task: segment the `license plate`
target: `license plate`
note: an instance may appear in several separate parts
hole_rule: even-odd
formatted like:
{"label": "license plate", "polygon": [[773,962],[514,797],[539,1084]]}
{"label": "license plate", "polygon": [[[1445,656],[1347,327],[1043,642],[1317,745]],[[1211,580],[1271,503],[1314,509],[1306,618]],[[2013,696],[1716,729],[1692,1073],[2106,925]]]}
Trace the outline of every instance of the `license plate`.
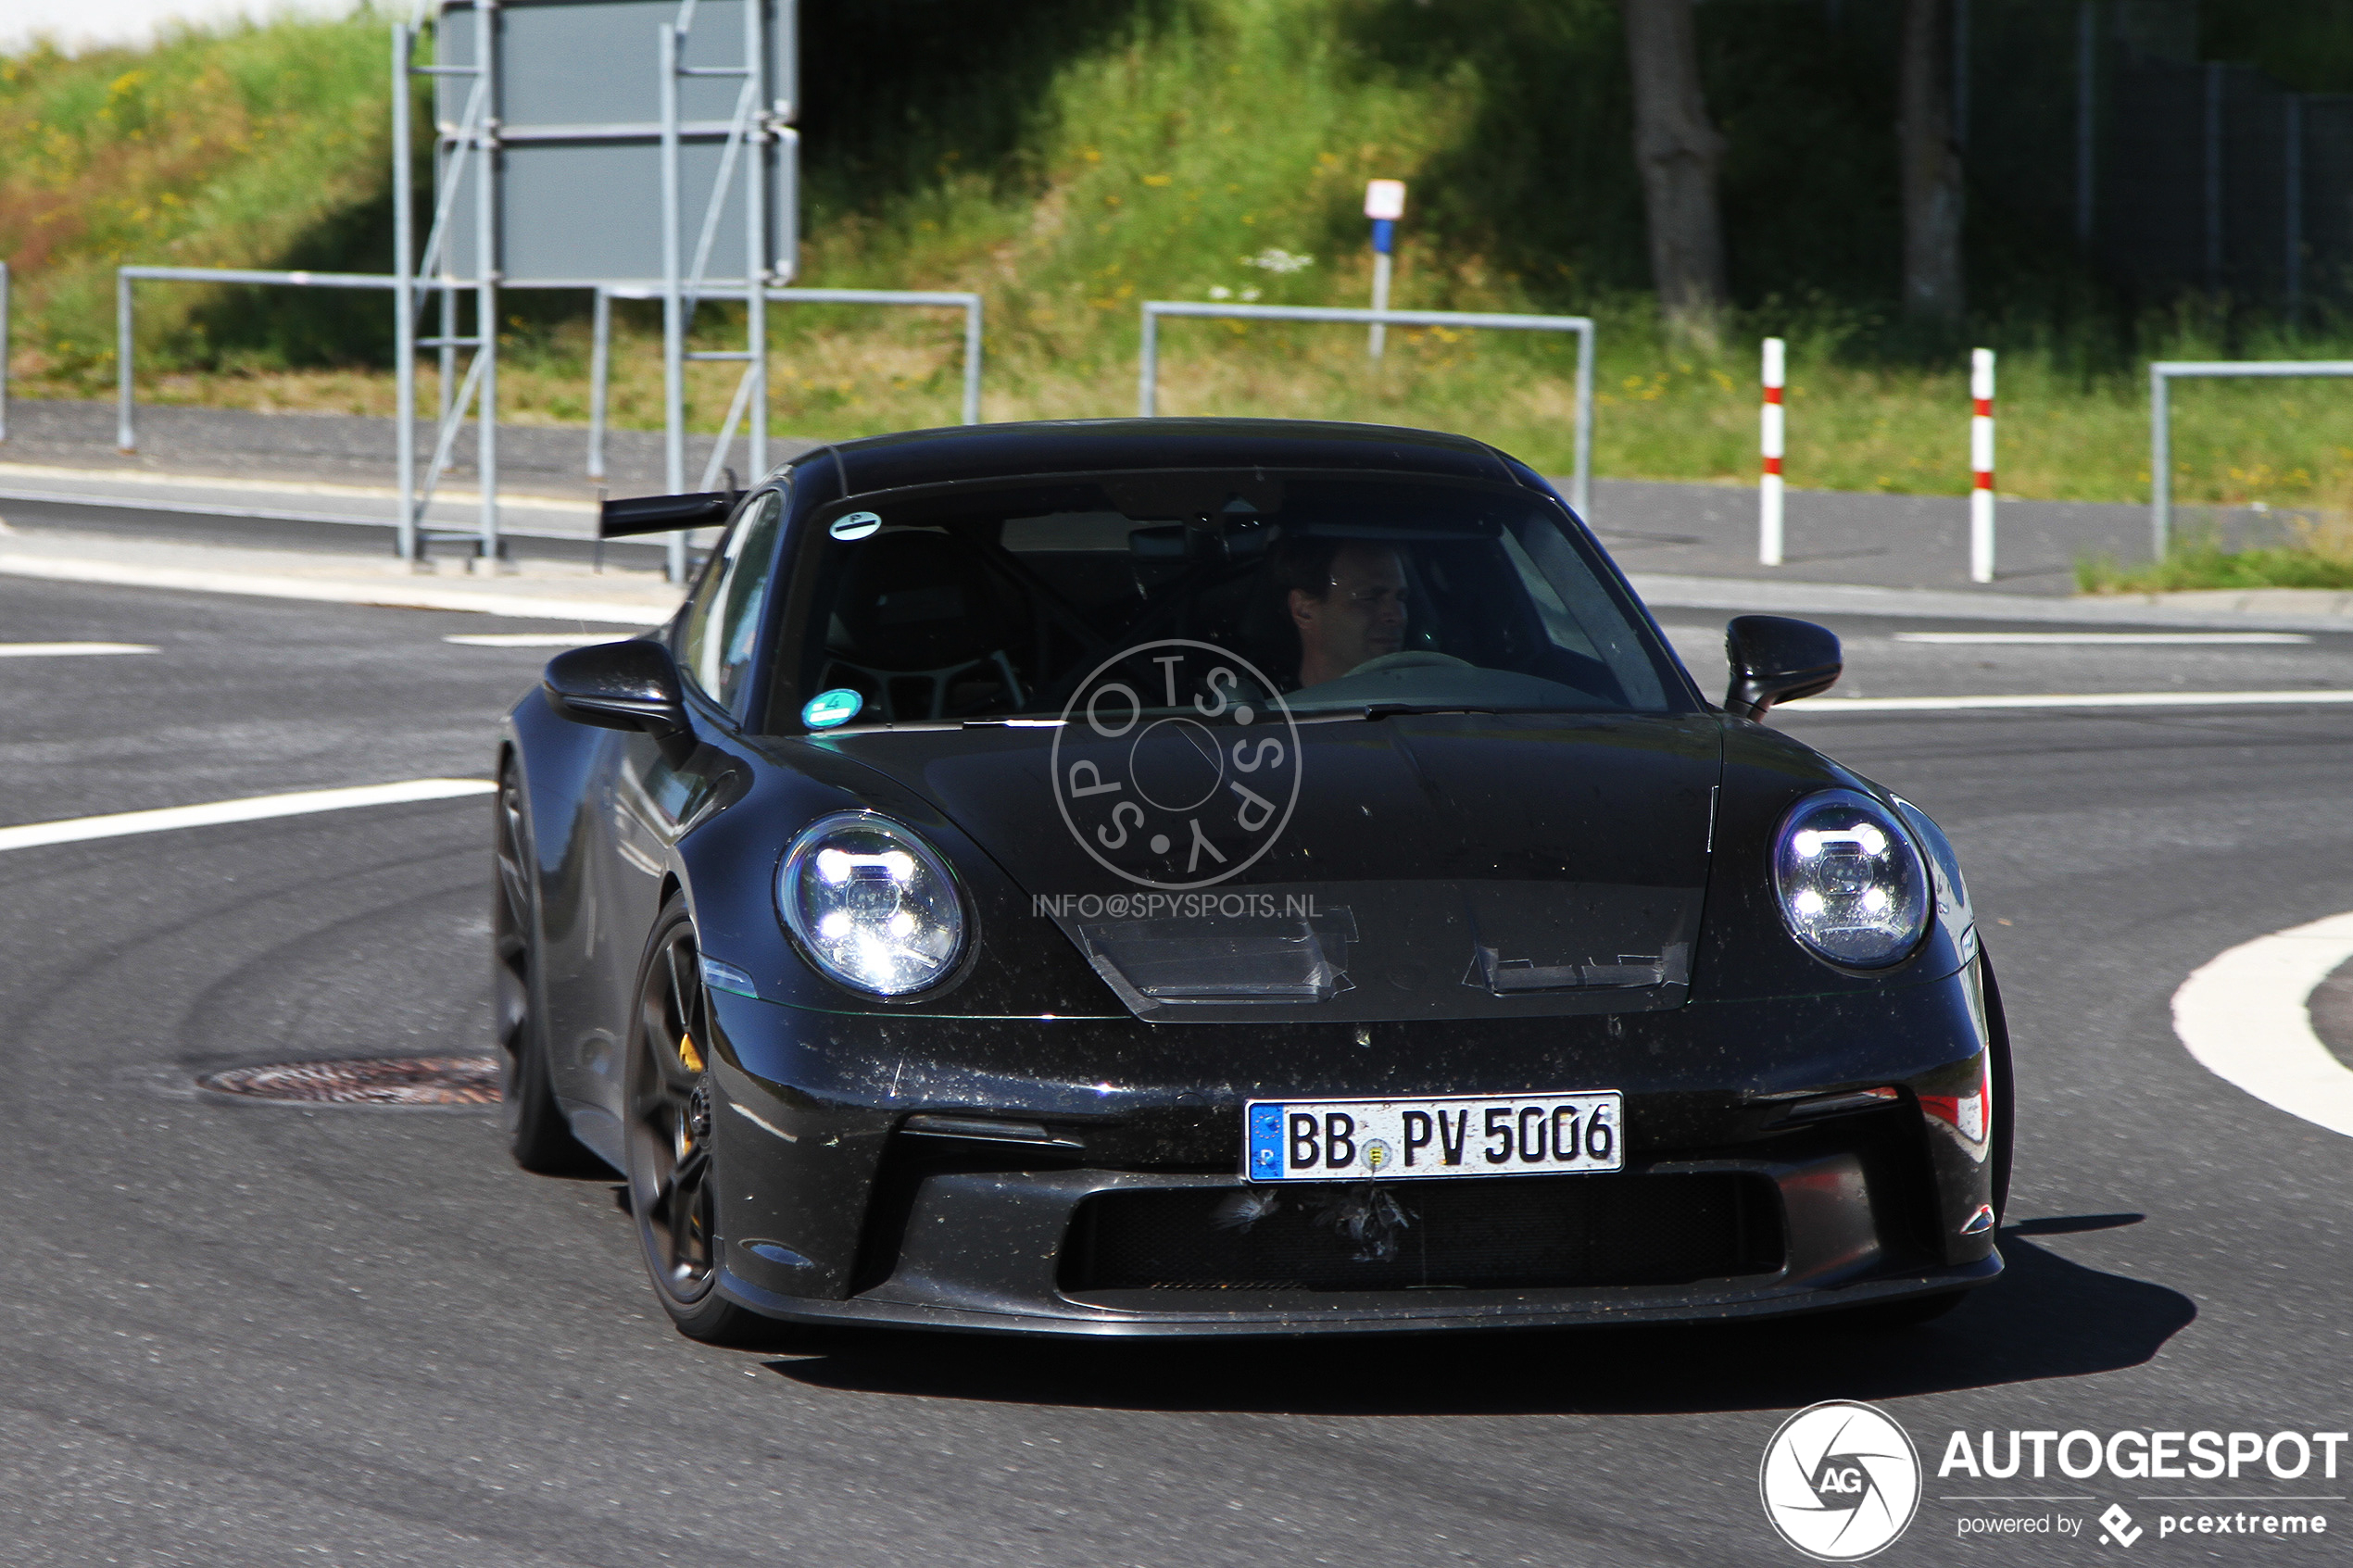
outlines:
{"label": "license plate", "polygon": [[1245,1110],[1245,1179],[1257,1182],[1415,1179],[1451,1176],[1504,1176],[1613,1172],[1623,1169],[1622,1095],[1615,1090],[1519,1097],[1250,1102]]}

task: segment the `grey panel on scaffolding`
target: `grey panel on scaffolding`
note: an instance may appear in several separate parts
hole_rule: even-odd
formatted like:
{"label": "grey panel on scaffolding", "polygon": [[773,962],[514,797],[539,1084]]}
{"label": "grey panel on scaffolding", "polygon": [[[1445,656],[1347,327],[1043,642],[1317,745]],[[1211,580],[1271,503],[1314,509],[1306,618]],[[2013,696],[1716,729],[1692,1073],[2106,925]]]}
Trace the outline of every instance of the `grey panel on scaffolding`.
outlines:
{"label": "grey panel on scaffolding", "polygon": [[[555,143],[507,147],[502,154],[500,202],[504,270],[510,286],[558,279],[658,280],[661,277],[660,146]],[[688,142],[681,148],[681,265],[689,269],[701,231],[705,207],[722,157],[722,143]],[[722,209],[705,271],[707,279],[741,279],[744,269],[743,154],[739,156],[735,196]],[[776,211],[786,195],[771,169],[770,211]],[[775,254],[773,223],[765,256]]]}
{"label": "grey panel on scaffolding", "polygon": [[[677,20],[677,0],[505,0],[494,10],[498,73],[494,99],[501,137],[497,221],[501,281],[510,287],[561,281],[650,281],[661,277],[659,28]],[[682,141],[680,247],[690,269],[724,143],[708,131],[733,120],[742,83],[739,77],[686,77],[678,83],[681,123],[703,129]],[[687,68],[736,68],[743,61],[744,0],[699,0],[681,60]],[[724,204],[704,274],[710,278],[742,278],[745,165],[756,148],[739,154],[732,197]],[[754,113],[772,110],[792,92],[792,62],[776,0],[753,0],[761,6],[767,48]],[[773,264],[785,247],[792,173],[774,144],[756,149],[768,177],[769,232],[761,249]],[[471,0],[449,0],[441,7],[435,64],[465,67],[475,63],[475,19]],[[449,270],[470,276],[476,255],[471,160],[467,159],[443,253]],[[435,80],[435,117],[446,130],[461,120],[473,78],[443,75]]]}
{"label": "grey panel on scaffolding", "polygon": [[[501,71],[497,95],[499,119],[507,127],[621,122],[656,123],[661,114],[654,38],[656,27],[677,20],[677,0],[503,0],[495,12]],[[732,68],[741,64],[744,0],[698,0],[680,63],[687,68]],[[782,38],[777,0],[761,0],[768,48],[762,94],[768,107],[794,92],[787,41]],[[726,118],[735,102],[738,78],[699,78],[680,82],[680,114],[686,119]],[[444,0],[438,65],[471,66],[474,48],[473,6],[466,0]],[[438,78],[436,118],[454,121],[462,107],[470,78]]]}

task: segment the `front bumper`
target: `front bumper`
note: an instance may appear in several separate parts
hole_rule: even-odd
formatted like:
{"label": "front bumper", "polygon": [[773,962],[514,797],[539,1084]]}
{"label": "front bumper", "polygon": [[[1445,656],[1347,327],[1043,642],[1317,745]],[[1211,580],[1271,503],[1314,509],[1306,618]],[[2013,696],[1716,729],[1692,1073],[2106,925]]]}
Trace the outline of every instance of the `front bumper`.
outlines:
{"label": "front bumper", "polygon": [[1925,1265],[1918,1251],[1889,1248],[1875,1227],[1864,1164],[1854,1157],[1825,1157],[1789,1167],[1698,1161],[1649,1168],[1643,1173],[1692,1173],[1732,1168],[1775,1180],[1788,1224],[1786,1263],[1767,1273],[1664,1286],[1491,1290],[1092,1290],[1071,1297],[1056,1275],[1074,1213],[1087,1197],[1120,1189],[1236,1188],[1234,1179],[1060,1170],[1053,1173],[966,1173],[925,1179],[892,1275],[842,1301],[792,1295],[749,1276],[775,1273],[776,1264],[731,1248],[717,1287],[728,1299],[783,1321],[1095,1337],[1164,1336],[1304,1336],[1308,1333],[1426,1333],[1452,1328],[1550,1328],[1621,1323],[1696,1323],[1833,1310],[1982,1286],[2004,1271],[1995,1249],[1961,1265]]}
{"label": "front bumper", "polygon": [[[1815,1311],[1972,1287],[2001,1271],[1988,1223],[1993,1155],[1982,1114],[1971,1135],[1953,1110],[1982,1085],[1989,1046],[1973,970],[1869,997],[1793,997],[1623,1016],[1533,1020],[1504,1025],[1378,1026],[1368,1046],[1353,1028],[1147,1025],[1129,1020],[870,1021],[718,996],[722,1263],[721,1292],[776,1318],[1076,1335],[1265,1335],[1731,1319]],[[1250,1098],[1561,1092],[1604,1087],[1625,1094],[1628,1160],[1623,1174],[1507,1178],[1511,1203],[1551,1183],[1567,1208],[1620,1210],[1591,1234],[1640,1243],[1644,1221],[1617,1197],[1651,1177],[1739,1185],[1771,1247],[1727,1243],[1721,1267],[1667,1266],[1605,1284],[1578,1267],[1430,1275],[1428,1286],[1334,1288],[1335,1272],[1236,1269],[1218,1278],[1126,1276],[1107,1288],[1082,1265],[1088,1204],[1162,1195],[1161,1209],[1203,1216],[1221,1198],[1241,1193],[1241,1108]],[[1881,1085],[1899,1089],[1893,1102],[1811,1120],[1791,1114],[1800,1101]],[[912,1117],[1008,1123],[1006,1139],[918,1136]],[[1442,1210],[1410,1194],[1468,1185],[1443,1179],[1383,1185],[1426,1213]],[[1452,1205],[1455,1223],[1477,1226],[1477,1206]]]}
{"label": "front bumper", "polygon": [[1492,1289],[1281,1290],[1067,1290],[1059,1269],[1078,1205],[1100,1193],[1190,1187],[1230,1192],[1242,1185],[1231,1177],[1079,1172],[936,1174],[921,1184],[893,1270],[884,1281],[841,1300],[809,1298],[775,1288],[778,1265],[732,1248],[717,1286],[731,1301],[785,1321],[1106,1337],[1389,1333],[1679,1322],[1725,1322],[1853,1307],[1982,1286],[2000,1273],[2002,1261],[1990,1246],[1971,1262],[1937,1265],[1880,1236],[1864,1161],[1853,1155],[1831,1155],[1789,1166],[1715,1161],[1652,1165],[1629,1175],[1736,1172],[1768,1178],[1779,1194],[1789,1244],[1782,1266],[1768,1273],[1667,1286]]}

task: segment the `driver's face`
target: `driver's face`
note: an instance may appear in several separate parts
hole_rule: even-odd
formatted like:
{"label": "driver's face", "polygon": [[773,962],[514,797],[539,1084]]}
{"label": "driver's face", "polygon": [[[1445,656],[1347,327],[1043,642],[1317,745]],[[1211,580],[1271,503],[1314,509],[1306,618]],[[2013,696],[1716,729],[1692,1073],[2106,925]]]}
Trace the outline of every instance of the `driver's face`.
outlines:
{"label": "driver's face", "polygon": [[1334,678],[1374,658],[1401,650],[1406,625],[1406,575],[1396,550],[1352,544],[1340,551],[1333,560],[1331,588],[1318,600],[1295,591],[1290,596],[1292,615],[1302,643],[1302,684]]}

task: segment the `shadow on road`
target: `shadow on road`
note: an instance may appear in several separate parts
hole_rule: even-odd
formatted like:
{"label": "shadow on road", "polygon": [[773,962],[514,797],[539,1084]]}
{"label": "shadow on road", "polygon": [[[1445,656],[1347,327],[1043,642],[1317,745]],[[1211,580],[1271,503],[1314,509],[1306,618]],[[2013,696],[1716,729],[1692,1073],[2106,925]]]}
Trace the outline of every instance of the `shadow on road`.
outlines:
{"label": "shadow on road", "polygon": [[2001,1233],[2007,1273],[1947,1316],[1919,1327],[1884,1328],[1830,1314],[1773,1323],[1459,1334],[1370,1340],[1363,1336],[1263,1341],[976,1340],[970,1336],[835,1333],[797,1345],[809,1351],[769,1361],[772,1371],[808,1386],[843,1391],[1138,1410],[1376,1415],[1648,1413],[1793,1408],[1832,1398],[1876,1399],[2108,1372],[2143,1363],[2197,1314],[2192,1300],[2171,1288],[2082,1266],[2038,1247],[2029,1237],[2112,1228],[2141,1220],[2136,1213],[2026,1221]]}

